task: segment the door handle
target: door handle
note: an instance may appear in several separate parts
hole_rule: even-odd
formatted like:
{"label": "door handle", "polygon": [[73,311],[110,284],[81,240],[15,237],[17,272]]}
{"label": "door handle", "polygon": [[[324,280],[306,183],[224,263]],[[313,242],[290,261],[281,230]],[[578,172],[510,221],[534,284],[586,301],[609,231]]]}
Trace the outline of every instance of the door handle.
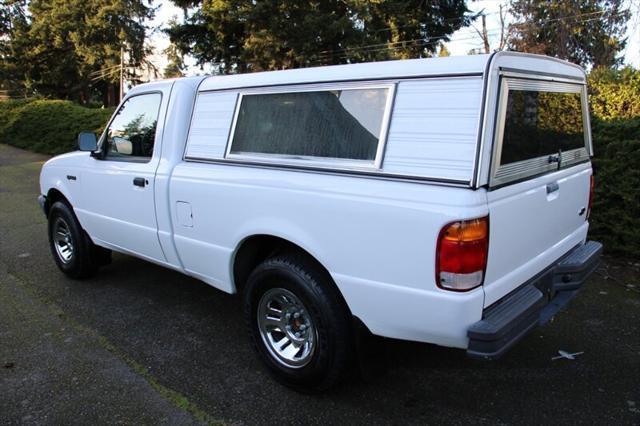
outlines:
{"label": "door handle", "polygon": [[557,182],[553,182],[546,185],[546,190],[547,194],[550,194],[554,192],[559,190],[559,185]]}
{"label": "door handle", "polygon": [[133,184],[136,186],[143,187],[148,183],[145,178],[141,177],[135,177],[133,180]]}

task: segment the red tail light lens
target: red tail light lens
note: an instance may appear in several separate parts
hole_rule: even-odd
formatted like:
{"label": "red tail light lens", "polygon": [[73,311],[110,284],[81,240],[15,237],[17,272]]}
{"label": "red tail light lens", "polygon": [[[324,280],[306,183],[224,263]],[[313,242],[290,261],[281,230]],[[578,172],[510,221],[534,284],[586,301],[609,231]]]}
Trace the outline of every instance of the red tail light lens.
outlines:
{"label": "red tail light lens", "polygon": [[489,221],[488,216],[478,219],[459,221],[448,224],[440,231],[437,247],[436,272],[436,283],[441,289],[456,291],[467,291],[482,285],[487,262]]}
{"label": "red tail light lens", "polygon": [[588,207],[586,217],[586,219],[588,219],[590,215],[592,208],[594,196],[595,183],[593,173],[590,177],[590,190],[588,203]]}

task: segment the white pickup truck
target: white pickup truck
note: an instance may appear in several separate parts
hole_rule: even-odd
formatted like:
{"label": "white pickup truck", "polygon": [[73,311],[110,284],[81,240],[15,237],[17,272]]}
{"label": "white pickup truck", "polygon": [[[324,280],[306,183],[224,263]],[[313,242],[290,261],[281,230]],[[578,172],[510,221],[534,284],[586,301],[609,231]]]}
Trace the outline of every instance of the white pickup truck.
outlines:
{"label": "white pickup truck", "polygon": [[593,183],[590,159],[592,152],[585,75],[580,67],[552,58],[503,52],[491,55],[410,60],[161,81],[137,86],[128,93],[99,139],[88,133],[79,134],[79,151],[55,157],[42,166],[40,202],[48,218],[51,250],[59,269],[73,278],[85,278],[110,261],[111,250],[133,255],[197,278],[225,292],[242,294],[249,333],[259,355],[276,378],[295,388],[325,389],[343,377],[354,357],[354,325],[364,325],[372,334],[464,349],[472,357],[494,359],[565,305],[596,267],[603,247],[587,238]]}

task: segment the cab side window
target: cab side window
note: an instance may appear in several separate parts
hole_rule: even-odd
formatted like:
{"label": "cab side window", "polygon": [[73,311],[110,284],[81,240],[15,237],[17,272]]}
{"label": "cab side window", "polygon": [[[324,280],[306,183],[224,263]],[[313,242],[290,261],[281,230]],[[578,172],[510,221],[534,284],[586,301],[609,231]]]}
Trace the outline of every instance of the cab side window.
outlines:
{"label": "cab side window", "polygon": [[161,93],[151,93],[130,97],[121,107],[109,126],[106,133],[106,159],[118,160],[147,161],[152,157],[158,116],[161,102]]}

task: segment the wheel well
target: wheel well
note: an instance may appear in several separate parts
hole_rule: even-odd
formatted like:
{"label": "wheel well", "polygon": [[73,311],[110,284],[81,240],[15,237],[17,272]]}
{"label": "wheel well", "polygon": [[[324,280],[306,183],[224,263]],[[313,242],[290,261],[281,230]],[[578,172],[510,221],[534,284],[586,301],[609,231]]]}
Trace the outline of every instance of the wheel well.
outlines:
{"label": "wheel well", "polygon": [[234,283],[237,292],[241,293],[244,286],[251,272],[263,261],[269,257],[279,254],[286,253],[300,253],[316,264],[334,286],[341,296],[341,293],[335,284],[329,272],[316,258],[303,248],[294,243],[285,239],[269,235],[254,235],[244,240],[237,251],[234,259],[233,270]]}
{"label": "wheel well", "polygon": [[308,254],[304,249],[284,239],[269,235],[254,235],[244,240],[236,252],[234,260],[233,269],[234,284],[238,293],[240,293],[249,276],[255,267],[267,258],[276,254],[288,251],[299,250]]}
{"label": "wheel well", "polygon": [[47,216],[52,205],[57,201],[61,201],[65,203],[71,207],[71,203],[69,201],[59,190],[53,188],[48,191],[45,206],[45,212]]}

